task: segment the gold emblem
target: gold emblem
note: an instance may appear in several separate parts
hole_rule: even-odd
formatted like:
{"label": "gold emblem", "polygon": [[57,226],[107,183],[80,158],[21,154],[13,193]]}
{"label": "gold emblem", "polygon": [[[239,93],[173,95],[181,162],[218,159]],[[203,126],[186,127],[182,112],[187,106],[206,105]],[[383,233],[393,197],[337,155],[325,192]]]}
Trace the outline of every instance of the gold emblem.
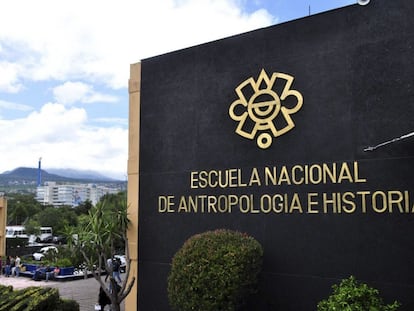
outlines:
{"label": "gold emblem", "polygon": [[297,91],[291,89],[294,77],[284,73],[273,73],[270,78],[263,68],[260,74],[256,81],[251,77],[241,83],[235,90],[239,98],[232,103],[229,109],[229,115],[233,120],[239,122],[235,131],[238,135],[253,140],[257,135],[256,142],[258,147],[265,149],[271,146],[273,139],[286,133],[295,127],[294,121],[292,120],[291,115],[299,111],[303,103],[303,96]]}

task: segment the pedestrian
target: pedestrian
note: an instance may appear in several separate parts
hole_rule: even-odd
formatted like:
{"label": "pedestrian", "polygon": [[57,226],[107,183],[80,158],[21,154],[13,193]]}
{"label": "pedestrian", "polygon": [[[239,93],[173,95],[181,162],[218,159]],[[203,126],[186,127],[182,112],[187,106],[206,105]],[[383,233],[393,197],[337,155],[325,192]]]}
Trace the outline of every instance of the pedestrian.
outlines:
{"label": "pedestrian", "polygon": [[36,270],[35,270],[32,278],[34,281],[38,281],[41,280],[42,276],[45,275],[45,266],[44,268],[43,264],[39,264],[41,265],[37,266]]}
{"label": "pedestrian", "polygon": [[112,260],[113,268],[113,275],[114,279],[120,283],[122,283],[122,281],[120,275],[120,259],[114,257]]}
{"label": "pedestrian", "polygon": [[11,256],[7,256],[6,259],[5,272],[5,276],[8,277],[10,276],[11,266]]}
{"label": "pedestrian", "polygon": [[10,262],[11,276],[15,276],[15,258],[12,256],[11,255]]}
{"label": "pedestrian", "polygon": [[106,305],[111,305],[111,301],[107,294],[106,294],[104,290],[101,285],[99,292],[98,299],[98,303],[100,306],[100,310],[103,311]]}
{"label": "pedestrian", "polygon": [[19,256],[17,255],[15,259],[15,276],[18,277],[19,277],[21,266],[21,260]]}

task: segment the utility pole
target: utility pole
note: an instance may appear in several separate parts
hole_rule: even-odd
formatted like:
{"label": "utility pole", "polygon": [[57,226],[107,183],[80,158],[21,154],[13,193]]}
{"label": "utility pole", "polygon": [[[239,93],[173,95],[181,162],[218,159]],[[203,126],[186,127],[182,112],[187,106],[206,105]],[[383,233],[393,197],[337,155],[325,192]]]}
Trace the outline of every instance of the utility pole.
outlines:
{"label": "utility pole", "polygon": [[40,187],[41,185],[41,163],[42,157],[40,157],[38,163],[38,171],[37,182],[37,186]]}

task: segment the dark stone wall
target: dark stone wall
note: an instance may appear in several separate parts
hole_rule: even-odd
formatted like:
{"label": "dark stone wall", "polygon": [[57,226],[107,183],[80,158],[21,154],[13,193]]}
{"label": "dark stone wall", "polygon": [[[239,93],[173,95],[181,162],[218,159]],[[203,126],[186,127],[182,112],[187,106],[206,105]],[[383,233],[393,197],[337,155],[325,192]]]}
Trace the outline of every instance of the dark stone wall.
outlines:
{"label": "dark stone wall", "polygon": [[[197,233],[218,228],[227,228],[245,232],[255,237],[264,247],[264,267],[258,295],[252,299],[249,310],[307,311],[316,309],[317,302],[329,296],[333,284],[351,275],[379,289],[387,302],[398,300],[404,304],[401,310],[414,310],[414,250],[412,239],[414,232],[414,181],[413,177],[414,137],[403,139],[369,152],[365,148],[414,131],[413,117],[414,113],[414,2],[410,0],[374,0],[366,6],[355,5],[159,56],[142,60],[139,215],[139,267],[138,300],[140,311],[169,310],[166,288],[171,259],[187,238]],[[237,123],[229,117],[229,107],[238,97],[234,89],[249,76],[256,80],[263,68],[269,76],[276,71],[294,76],[292,87],[303,95],[303,107],[292,116],[296,126],[289,132],[273,139],[272,145],[266,149],[259,149],[254,141],[235,134]],[[337,164],[339,169],[343,162],[352,169],[357,164],[359,177],[363,182],[350,181],[264,186],[191,189],[191,172],[201,171],[239,169],[245,181],[254,167],[263,172],[264,167],[287,168]],[[179,197],[198,195],[254,196],[250,212],[245,213],[237,207],[226,213],[178,212]],[[266,195],[287,195],[288,211],[280,213],[260,211],[259,197]],[[159,196],[174,196],[171,212],[159,212]],[[294,196],[301,202],[303,210],[288,212]],[[310,212],[307,206],[310,193],[316,193],[317,199]],[[349,195],[343,193],[352,193],[355,210],[350,213]],[[333,213],[333,204],[346,207],[340,212]],[[323,203],[323,195],[335,199],[334,203]],[[377,212],[386,203],[386,211]]]}

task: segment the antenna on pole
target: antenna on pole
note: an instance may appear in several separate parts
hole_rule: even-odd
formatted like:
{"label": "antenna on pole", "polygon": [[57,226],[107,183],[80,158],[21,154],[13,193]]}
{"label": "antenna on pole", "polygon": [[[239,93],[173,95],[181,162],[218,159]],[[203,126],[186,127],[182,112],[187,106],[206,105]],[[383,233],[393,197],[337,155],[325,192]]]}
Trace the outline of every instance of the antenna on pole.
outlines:
{"label": "antenna on pole", "polygon": [[37,182],[37,186],[40,187],[41,185],[41,163],[42,157],[40,157],[38,163],[38,171]]}
{"label": "antenna on pole", "polygon": [[414,132],[412,132],[405,135],[400,136],[376,145],[375,146],[371,146],[364,148],[363,152],[372,151],[373,151],[378,148],[395,142],[408,138],[412,136],[414,136]]}

